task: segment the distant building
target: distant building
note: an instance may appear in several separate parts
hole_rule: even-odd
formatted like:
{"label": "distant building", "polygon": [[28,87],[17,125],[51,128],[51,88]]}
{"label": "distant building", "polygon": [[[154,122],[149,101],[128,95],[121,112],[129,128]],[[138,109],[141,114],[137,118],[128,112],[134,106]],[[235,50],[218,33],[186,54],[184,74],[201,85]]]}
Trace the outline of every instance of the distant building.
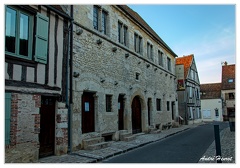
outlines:
{"label": "distant building", "polygon": [[210,84],[201,84],[200,89],[201,101],[201,105],[202,117],[203,121],[223,121],[222,99],[221,96],[221,88],[222,84],[220,83],[212,83]]}
{"label": "distant building", "polygon": [[221,95],[223,99],[223,119],[224,121],[228,121],[229,115],[235,115],[235,64],[231,65],[227,65],[226,61],[222,67],[222,82]]}
{"label": "distant building", "polygon": [[200,83],[197,69],[193,53],[192,55],[185,56],[176,58],[176,66],[177,86],[178,100],[179,114],[183,119],[185,124],[191,124],[201,122],[200,100]]}

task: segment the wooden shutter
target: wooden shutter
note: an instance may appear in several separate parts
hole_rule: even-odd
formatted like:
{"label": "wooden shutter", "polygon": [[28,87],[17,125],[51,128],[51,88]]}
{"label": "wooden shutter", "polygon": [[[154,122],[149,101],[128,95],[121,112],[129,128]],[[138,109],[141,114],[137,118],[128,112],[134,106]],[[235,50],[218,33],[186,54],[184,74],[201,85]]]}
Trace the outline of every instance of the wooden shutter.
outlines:
{"label": "wooden shutter", "polygon": [[47,59],[48,41],[48,30],[49,18],[39,13],[37,13],[36,18],[37,25],[36,28],[36,35],[35,52],[35,61],[46,64],[47,63]]}
{"label": "wooden shutter", "polygon": [[5,93],[5,145],[11,144],[10,143],[10,124],[11,108],[11,93]]}

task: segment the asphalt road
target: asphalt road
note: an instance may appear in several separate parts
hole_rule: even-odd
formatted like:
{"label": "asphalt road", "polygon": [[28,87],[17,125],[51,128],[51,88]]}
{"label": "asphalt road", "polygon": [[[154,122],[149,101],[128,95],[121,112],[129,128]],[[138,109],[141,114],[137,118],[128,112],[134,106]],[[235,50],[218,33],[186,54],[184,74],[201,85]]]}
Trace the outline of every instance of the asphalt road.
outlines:
{"label": "asphalt road", "polygon": [[228,127],[228,123],[217,122],[214,122],[203,125],[197,127],[183,132],[169,137],[160,141],[150,144],[129,152],[117,156],[112,158],[108,158],[107,160],[102,161],[102,163],[197,163],[214,139],[214,125],[218,123],[220,131],[225,128]]}

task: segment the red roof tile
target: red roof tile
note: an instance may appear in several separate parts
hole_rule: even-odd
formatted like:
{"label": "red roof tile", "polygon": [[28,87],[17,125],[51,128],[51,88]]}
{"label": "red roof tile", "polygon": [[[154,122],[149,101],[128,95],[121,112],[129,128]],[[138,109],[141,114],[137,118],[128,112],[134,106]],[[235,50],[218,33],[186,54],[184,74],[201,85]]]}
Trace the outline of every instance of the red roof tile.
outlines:
{"label": "red roof tile", "polygon": [[195,55],[192,54],[190,55],[176,58],[176,65],[184,65],[184,79],[186,79],[188,72],[193,60],[193,56]]}
{"label": "red roof tile", "polygon": [[221,88],[222,84],[220,83],[213,83],[209,84],[201,84],[200,87],[200,92],[202,93],[201,98],[202,99],[208,99],[221,98]]}

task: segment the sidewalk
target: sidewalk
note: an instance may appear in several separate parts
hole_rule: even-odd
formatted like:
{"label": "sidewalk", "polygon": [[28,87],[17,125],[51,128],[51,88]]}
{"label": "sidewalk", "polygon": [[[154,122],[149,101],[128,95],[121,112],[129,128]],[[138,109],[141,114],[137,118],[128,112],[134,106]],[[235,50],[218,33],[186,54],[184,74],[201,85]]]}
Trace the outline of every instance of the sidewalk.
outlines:
{"label": "sidewalk", "polygon": [[108,147],[106,148],[91,151],[87,150],[81,150],[72,152],[72,154],[68,154],[59,156],[52,156],[44,158],[39,159],[39,163],[95,163],[108,158],[119,154],[124,153],[133,149],[146,145],[150,143],[155,142],[188,129],[196,127],[206,123],[198,123],[200,124],[188,125],[183,125],[177,128],[172,128],[167,130],[163,130],[161,133],[155,134],[142,134],[136,137],[136,139],[132,141],[127,142],[123,141],[111,141]]}
{"label": "sidewalk", "polygon": [[220,136],[221,150],[222,156],[220,157],[216,157],[215,155],[216,151],[215,146],[215,141],[211,144],[207,150],[200,159],[198,163],[217,163],[217,159],[222,159],[222,163],[235,163],[235,132],[231,132],[229,127],[221,131]]}

